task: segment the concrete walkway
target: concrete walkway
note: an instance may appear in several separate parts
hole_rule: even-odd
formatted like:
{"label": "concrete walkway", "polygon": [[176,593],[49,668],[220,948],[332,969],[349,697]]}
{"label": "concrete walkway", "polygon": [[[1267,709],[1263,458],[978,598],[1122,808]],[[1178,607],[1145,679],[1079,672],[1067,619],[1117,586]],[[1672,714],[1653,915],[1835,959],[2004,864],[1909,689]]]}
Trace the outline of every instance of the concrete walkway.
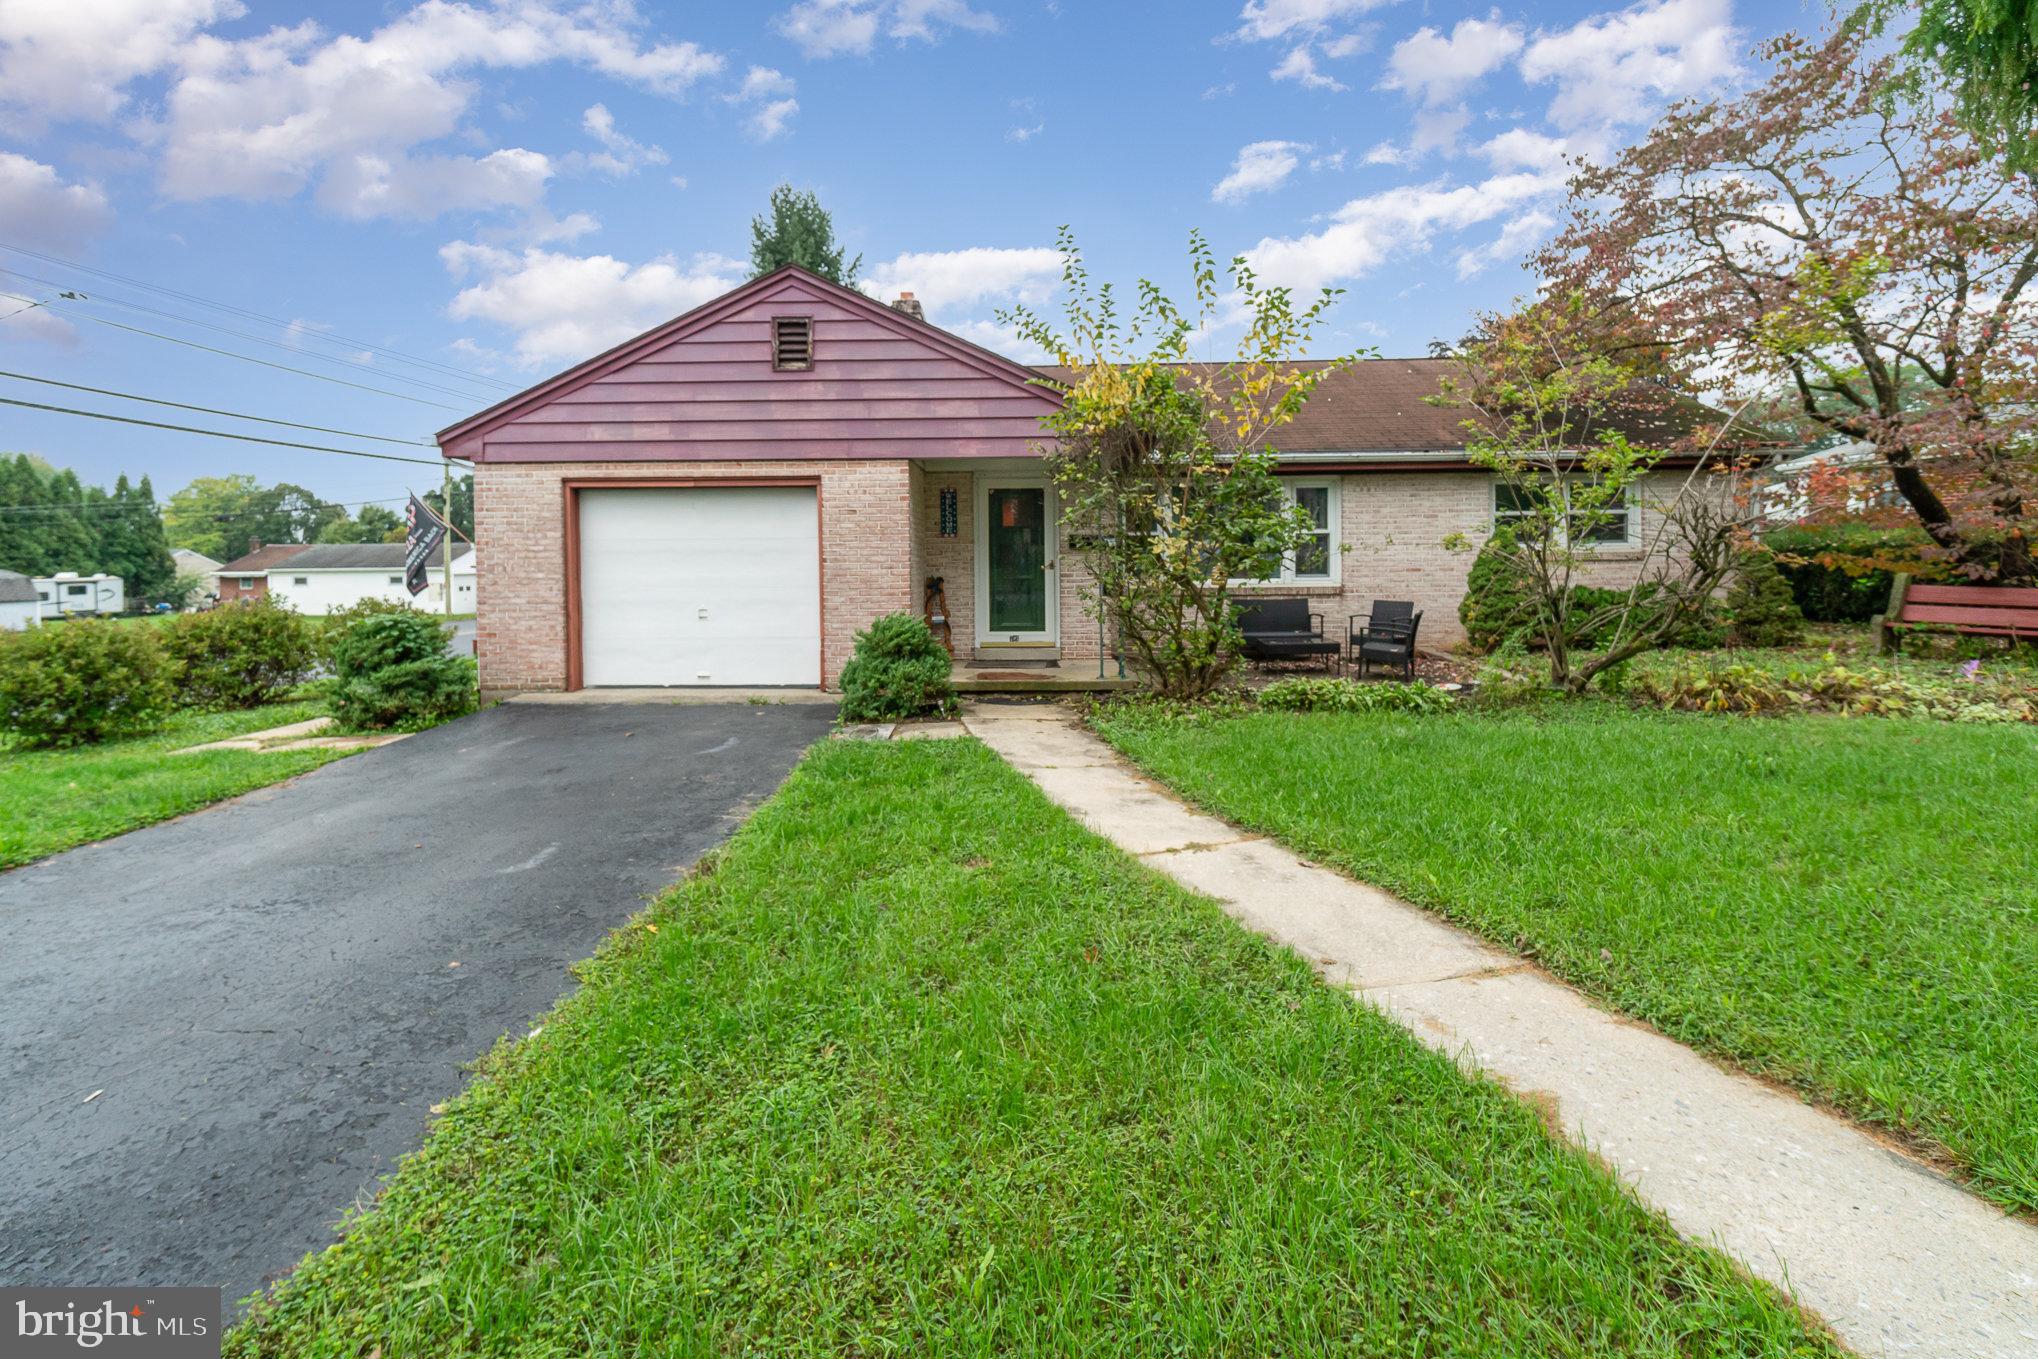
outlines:
{"label": "concrete walkway", "polygon": [[1308,863],[1277,844],[1186,808],[1056,706],[976,703],[964,708],[965,726],[1085,824],[1185,885],[1217,899],[1240,922],[1308,957],[1329,983],[1352,990],[1435,1048],[1533,1100],[1557,1129],[1607,1162],[1687,1237],[1716,1245],[1801,1301],[1862,1355],[1975,1359],[2038,1356],[2038,1229],[2010,1219],[1937,1173],[1879,1144],[1844,1121],[1719,1066],[1639,1024],[1615,1017],[1524,963],[1394,897]]}

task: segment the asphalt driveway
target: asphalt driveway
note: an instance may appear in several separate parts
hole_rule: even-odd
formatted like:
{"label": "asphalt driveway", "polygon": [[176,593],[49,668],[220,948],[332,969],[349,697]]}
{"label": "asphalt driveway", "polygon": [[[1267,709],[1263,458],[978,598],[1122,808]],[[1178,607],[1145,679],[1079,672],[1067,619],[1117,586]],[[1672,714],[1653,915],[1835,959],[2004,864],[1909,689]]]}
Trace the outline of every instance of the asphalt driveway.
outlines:
{"label": "asphalt driveway", "polygon": [[0,1284],[221,1285],[230,1304],[332,1239],[332,1224],[421,1138],[430,1106],[461,1088],[464,1067],[507,1031],[520,1034],[571,984],[567,967],[739,823],[829,724],[829,706],[525,705],[512,703],[211,809],[0,875]]}

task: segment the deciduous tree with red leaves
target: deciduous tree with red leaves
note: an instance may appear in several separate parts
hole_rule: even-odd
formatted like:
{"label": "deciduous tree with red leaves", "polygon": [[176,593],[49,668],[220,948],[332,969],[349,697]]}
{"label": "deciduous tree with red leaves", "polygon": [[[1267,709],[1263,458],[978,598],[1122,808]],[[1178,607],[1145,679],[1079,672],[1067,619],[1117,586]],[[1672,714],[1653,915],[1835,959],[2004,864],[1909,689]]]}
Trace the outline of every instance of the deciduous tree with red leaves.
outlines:
{"label": "deciduous tree with red leaves", "polygon": [[[1605,167],[1587,167],[1572,181],[1570,221],[1534,263],[1553,293],[1591,298],[1609,338],[1693,389],[1772,395],[1769,412],[1810,439],[1837,435],[1874,448],[1873,478],[1892,488],[1932,541],[1927,554],[1967,578],[2026,584],[2038,581],[2027,522],[2038,491],[2038,203],[2032,179],[1976,143],[1941,92],[1917,89],[1859,23],[1845,23],[1823,43],[1786,35],[1766,47],[1772,75],[1743,96],[1675,107],[1645,139]],[[1845,497],[1814,512],[1847,513]]]}

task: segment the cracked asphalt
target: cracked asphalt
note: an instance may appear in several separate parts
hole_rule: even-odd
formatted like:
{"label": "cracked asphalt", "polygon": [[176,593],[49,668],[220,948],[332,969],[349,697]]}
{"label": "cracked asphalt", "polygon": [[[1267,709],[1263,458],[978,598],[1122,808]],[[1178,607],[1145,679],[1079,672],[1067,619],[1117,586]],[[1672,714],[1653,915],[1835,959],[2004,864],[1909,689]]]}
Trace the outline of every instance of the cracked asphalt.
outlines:
{"label": "cracked asphalt", "polygon": [[466,1065],[507,1032],[521,1034],[571,985],[568,967],[737,825],[828,727],[832,706],[509,705],[347,759],[270,789],[0,875],[0,1285],[221,1285],[230,1305],[333,1239],[335,1222],[421,1140],[430,1107],[460,1089]]}

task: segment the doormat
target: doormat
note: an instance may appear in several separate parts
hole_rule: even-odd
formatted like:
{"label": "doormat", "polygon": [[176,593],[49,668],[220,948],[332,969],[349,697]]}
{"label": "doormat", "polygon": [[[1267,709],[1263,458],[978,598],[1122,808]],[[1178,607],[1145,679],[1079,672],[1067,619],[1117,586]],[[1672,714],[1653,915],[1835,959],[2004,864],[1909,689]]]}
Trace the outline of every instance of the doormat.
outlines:
{"label": "doormat", "polygon": [[966,676],[972,679],[1005,681],[1024,680],[1039,680],[1053,677],[1036,672],[1004,671],[978,671]]}

